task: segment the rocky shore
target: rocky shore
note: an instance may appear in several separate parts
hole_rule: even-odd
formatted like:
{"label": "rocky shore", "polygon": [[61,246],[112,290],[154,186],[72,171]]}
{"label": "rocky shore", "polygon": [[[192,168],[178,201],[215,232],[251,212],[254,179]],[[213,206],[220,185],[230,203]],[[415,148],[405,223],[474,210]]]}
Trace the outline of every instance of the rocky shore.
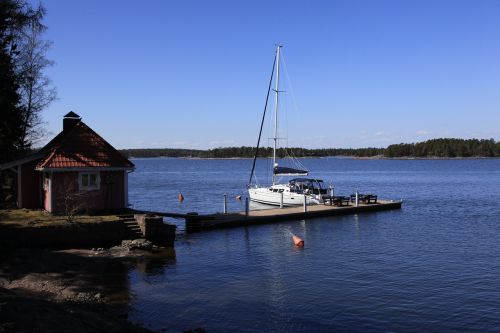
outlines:
{"label": "rocky shore", "polygon": [[128,276],[129,269],[138,262],[142,263],[151,260],[170,261],[175,259],[174,249],[156,247],[146,240],[123,241],[122,245],[108,249],[74,250],[57,251],[53,250],[15,249],[0,254],[0,333],[15,332],[152,332],[127,320],[128,306],[130,299]]}

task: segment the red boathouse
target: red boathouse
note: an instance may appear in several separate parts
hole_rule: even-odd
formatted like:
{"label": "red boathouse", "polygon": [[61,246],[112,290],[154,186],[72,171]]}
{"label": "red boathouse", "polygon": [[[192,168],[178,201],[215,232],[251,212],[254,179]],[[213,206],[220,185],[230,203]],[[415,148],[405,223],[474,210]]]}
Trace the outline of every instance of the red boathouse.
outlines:
{"label": "red boathouse", "polygon": [[69,112],[63,118],[63,131],[36,153],[21,159],[0,165],[0,170],[10,170],[17,174],[17,208],[43,209],[49,212],[59,213],[81,211],[91,212],[120,209],[128,207],[128,173],[134,169],[134,164],[125,157],[83,122],[75,112]]}

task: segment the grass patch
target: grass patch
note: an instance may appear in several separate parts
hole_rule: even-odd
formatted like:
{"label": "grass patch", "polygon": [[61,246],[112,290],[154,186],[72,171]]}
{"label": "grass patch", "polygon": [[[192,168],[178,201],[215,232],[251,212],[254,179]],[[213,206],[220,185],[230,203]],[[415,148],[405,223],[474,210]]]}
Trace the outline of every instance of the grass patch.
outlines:
{"label": "grass patch", "polygon": [[[26,227],[49,226],[69,224],[67,217],[63,215],[52,215],[52,214],[42,210],[16,209],[10,210],[0,210],[0,225],[8,225],[18,227]],[[115,221],[119,218],[115,215],[74,215],[72,223],[99,223],[111,221]]]}

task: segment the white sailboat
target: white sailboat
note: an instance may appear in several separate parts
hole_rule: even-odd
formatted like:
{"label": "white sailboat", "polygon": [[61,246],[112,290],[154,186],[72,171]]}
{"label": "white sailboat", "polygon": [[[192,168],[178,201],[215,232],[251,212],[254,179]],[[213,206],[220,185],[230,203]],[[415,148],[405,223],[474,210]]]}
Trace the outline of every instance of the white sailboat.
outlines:
{"label": "white sailboat", "polygon": [[[291,179],[286,183],[277,183],[278,178],[284,176],[308,176],[307,170],[279,166],[277,162],[278,136],[278,122],[279,94],[283,91],[279,91],[281,44],[276,47],[276,54],[267,95],[256,152],[254,159],[248,187],[249,196],[251,201],[272,205],[286,206],[303,205],[305,200],[307,204],[318,204],[323,202],[323,196],[327,194],[327,190],[324,186],[322,180],[311,178],[295,178]],[[272,167],[272,184],[268,186],[251,185],[255,167],[266,110],[272,83],[274,77],[275,89],[273,89],[275,94],[274,113],[274,129]]]}

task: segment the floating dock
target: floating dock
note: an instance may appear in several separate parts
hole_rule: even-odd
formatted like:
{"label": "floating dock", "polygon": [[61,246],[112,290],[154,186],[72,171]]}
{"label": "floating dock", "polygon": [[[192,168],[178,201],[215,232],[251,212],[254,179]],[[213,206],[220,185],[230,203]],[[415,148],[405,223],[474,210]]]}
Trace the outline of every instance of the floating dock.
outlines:
{"label": "floating dock", "polygon": [[239,212],[222,214],[222,213],[203,215],[199,215],[195,213],[185,214],[175,214],[180,217],[185,218],[187,230],[205,230],[243,226],[271,223],[279,221],[305,219],[328,216],[339,215],[354,214],[364,212],[372,212],[386,210],[400,209],[402,205],[402,201],[379,200],[377,203],[361,203],[357,206],[353,204],[345,206],[323,205],[309,205],[305,212],[303,206],[267,209],[249,211],[247,216],[246,212]]}

